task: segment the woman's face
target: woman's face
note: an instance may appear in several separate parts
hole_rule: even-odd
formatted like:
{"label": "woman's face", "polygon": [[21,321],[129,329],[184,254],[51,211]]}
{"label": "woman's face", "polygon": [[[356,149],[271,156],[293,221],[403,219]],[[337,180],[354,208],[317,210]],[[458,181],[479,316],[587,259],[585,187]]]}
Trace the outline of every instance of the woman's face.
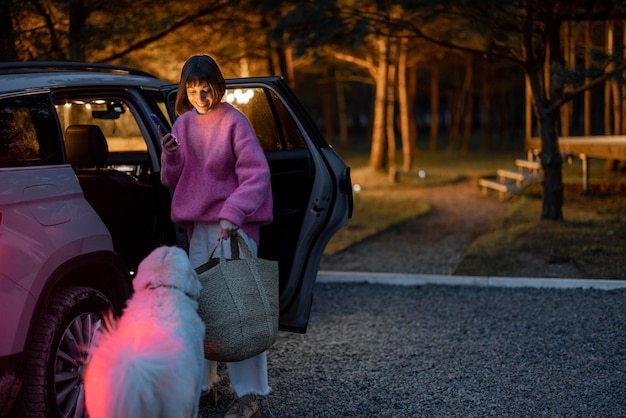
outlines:
{"label": "woman's face", "polygon": [[211,107],[213,99],[208,83],[204,81],[197,83],[188,83],[186,86],[186,92],[188,100],[198,113],[203,114],[207,113]]}

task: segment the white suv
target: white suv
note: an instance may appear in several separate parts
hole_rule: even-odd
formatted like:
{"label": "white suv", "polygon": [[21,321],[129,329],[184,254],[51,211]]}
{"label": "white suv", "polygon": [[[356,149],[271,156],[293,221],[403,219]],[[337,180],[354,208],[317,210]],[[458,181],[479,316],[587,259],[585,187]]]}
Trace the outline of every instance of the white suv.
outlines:
{"label": "white suv", "polygon": [[[94,330],[100,325],[101,313],[112,307],[120,313],[130,295],[132,275],[140,260],[158,245],[187,246],[184,228],[169,221],[170,191],[160,184],[160,143],[157,129],[149,114],[156,114],[168,125],[174,120],[173,105],[176,87],[136,69],[83,63],[0,63],[0,416],[60,417],[83,416],[81,367],[88,355]],[[248,116],[263,147],[271,168],[274,200],[274,222],[262,230],[259,256],[280,261],[280,328],[285,331],[305,332],[309,317],[314,283],[323,249],[334,233],[348,222],[353,207],[349,169],[328,144],[284,80],[279,77],[227,80],[227,99]]]}

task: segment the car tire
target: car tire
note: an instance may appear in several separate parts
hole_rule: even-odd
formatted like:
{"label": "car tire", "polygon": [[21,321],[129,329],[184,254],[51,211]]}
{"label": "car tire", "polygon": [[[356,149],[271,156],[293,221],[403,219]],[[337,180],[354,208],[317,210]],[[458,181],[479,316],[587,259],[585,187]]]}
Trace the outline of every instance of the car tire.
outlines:
{"label": "car tire", "polygon": [[84,410],[84,398],[83,369],[94,341],[95,332],[101,324],[103,316],[112,309],[112,305],[105,295],[94,289],[85,287],[68,287],[60,290],[53,297],[37,326],[26,362],[24,386],[21,391],[18,410],[25,409],[28,417],[75,417],[87,416]]}

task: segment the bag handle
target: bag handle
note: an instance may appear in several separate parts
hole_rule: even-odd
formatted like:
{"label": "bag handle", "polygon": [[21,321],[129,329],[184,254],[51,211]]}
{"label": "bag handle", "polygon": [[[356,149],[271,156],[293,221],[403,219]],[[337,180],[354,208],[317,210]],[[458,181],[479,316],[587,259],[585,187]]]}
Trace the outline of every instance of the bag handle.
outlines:
{"label": "bag handle", "polygon": [[[229,238],[231,247],[231,259],[240,259],[240,248],[246,258],[254,258],[250,249],[244,238],[239,231],[235,235]],[[224,255],[224,240],[218,240],[215,244],[210,253],[207,262],[195,269],[197,274],[199,274],[212,268],[215,264],[211,263],[211,260],[215,258],[215,253],[219,247],[220,248],[219,257],[220,263],[227,261]]]}
{"label": "bag handle", "polygon": [[[240,257],[239,249],[241,249],[243,253],[246,258],[253,258],[252,253],[246,241],[239,231],[237,233],[229,238],[231,247],[231,259],[239,259]],[[215,252],[219,246],[220,248],[220,259],[224,258],[224,254],[223,239],[219,239],[214,246],[209,256],[209,259],[214,258]]]}

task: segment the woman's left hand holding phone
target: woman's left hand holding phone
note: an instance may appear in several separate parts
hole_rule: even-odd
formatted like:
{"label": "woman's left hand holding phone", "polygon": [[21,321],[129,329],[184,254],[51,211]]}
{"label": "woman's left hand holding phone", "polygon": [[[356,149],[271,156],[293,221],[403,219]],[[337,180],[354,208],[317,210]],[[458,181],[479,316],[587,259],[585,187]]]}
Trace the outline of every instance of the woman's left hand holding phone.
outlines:
{"label": "woman's left hand holding phone", "polygon": [[170,151],[177,149],[180,145],[176,138],[170,133],[168,129],[158,116],[154,114],[150,114],[150,116],[153,121],[157,126],[158,131],[161,137],[161,141],[163,149]]}
{"label": "woman's left hand holding phone", "polygon": [[162,134],[161,141],[163,149],[165,149],[169,151],[173,151],[177,149],[180,145],[176,138],[170,133],[166,133],[163,135],[161,131],[160,133]]}

